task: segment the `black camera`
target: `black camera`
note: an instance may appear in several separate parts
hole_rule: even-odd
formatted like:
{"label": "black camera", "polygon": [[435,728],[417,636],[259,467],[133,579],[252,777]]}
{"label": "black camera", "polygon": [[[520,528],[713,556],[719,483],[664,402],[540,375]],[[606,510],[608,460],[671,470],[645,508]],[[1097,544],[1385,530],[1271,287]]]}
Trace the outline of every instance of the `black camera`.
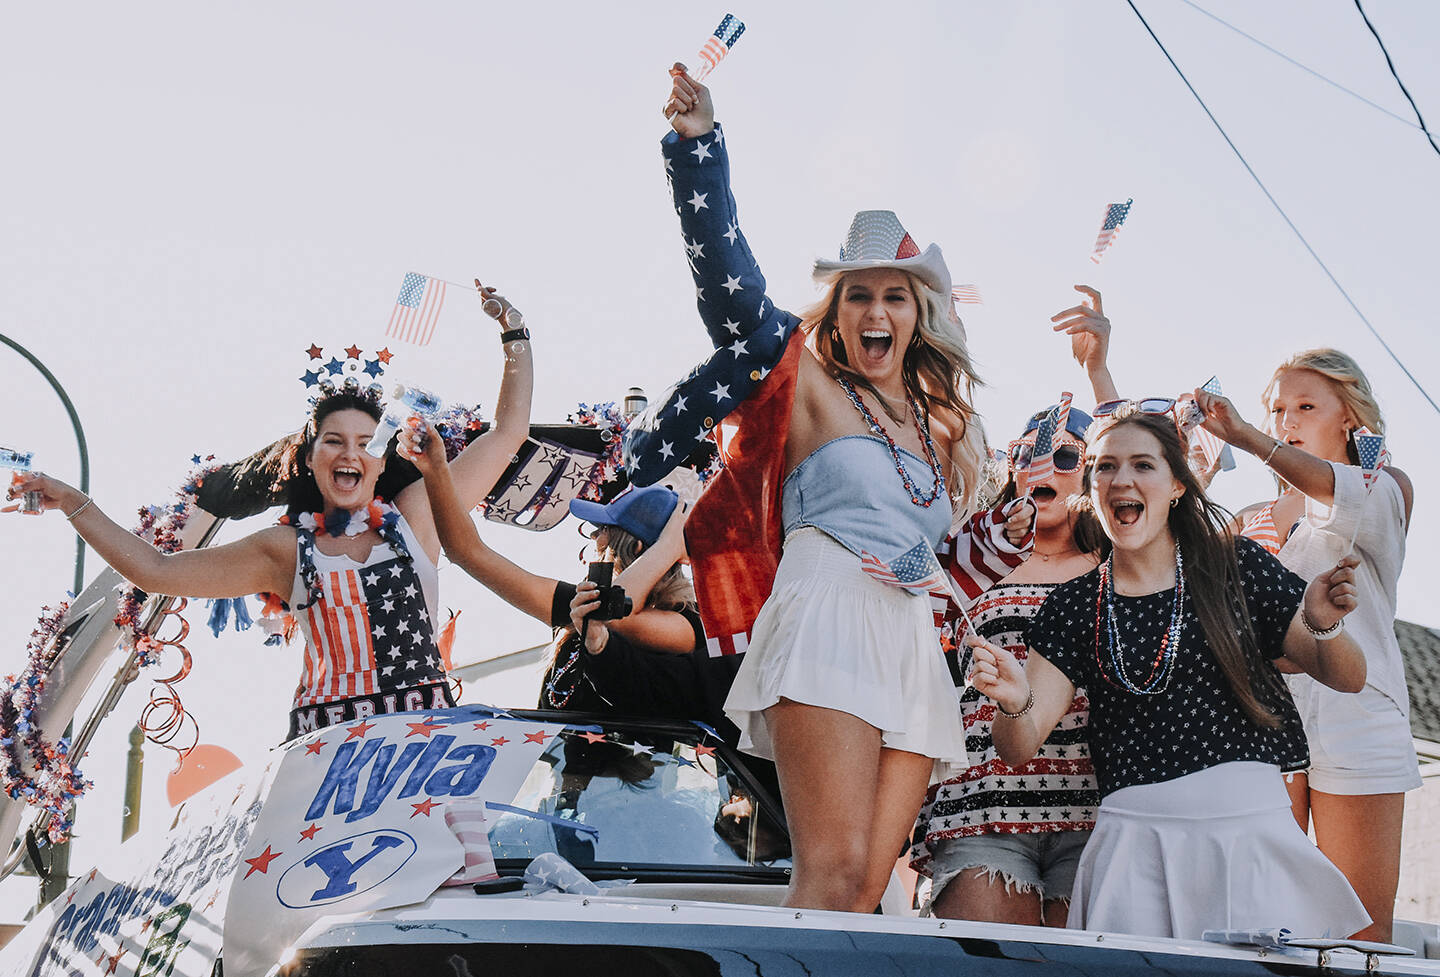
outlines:
{"label": "black camera", "polygon": [[598,585],[600,606],[588,616],[589,619],[604,620],[620,619],[629,616],[633,609],[633,602],[622,586],[612,584],[614,563],[609,561],[588,563],[587,579]]}

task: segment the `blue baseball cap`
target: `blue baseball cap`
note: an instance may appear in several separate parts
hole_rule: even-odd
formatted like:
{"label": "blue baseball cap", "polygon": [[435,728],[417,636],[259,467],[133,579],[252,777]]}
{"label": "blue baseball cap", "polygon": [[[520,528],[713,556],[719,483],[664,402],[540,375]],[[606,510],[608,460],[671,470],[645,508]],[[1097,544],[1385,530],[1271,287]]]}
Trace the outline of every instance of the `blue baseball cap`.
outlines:
{"label": "blue baseball cap", "polygon": [[678,494],[662,485],[640,488],[632,488],[607,504],[572,498],[569,503],[570,512],[578,518],[595,526],[619,528],[635,536],[647,546],[654,545],[679,501]]}
{"label": "blue baseball cap", "polygon": [[[1069,412],[1066,428],[1067,432],[1082,442],[1086,440],[1086,432],[1093,422],[1092,416],[1072,405]],[[1027,435],[1037,430],[1040,422],[1043,418],[1058,408],[1057,404],[1045,408],[1034,414],[1028,421],[1021,436]]]}

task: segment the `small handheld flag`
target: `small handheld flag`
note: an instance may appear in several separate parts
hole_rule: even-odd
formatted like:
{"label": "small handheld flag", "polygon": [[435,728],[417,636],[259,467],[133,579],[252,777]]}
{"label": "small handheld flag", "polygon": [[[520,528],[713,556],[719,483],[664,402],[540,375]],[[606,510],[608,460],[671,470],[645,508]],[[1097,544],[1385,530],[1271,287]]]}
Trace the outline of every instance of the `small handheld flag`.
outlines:
{"label": "small handheld flag", "polygon": [[411,272],[406,274],[386,332],[387,336],[417,345],[428,345],[433,335],[436,322],[444,304],[447,284],[442,280],[428,277]]}
{"label": "small handheld flag", "polygon": [[[1353,435],[1366,490],[1366,502],[1383,468],[1391,462],[1391,456],[1385,445],[1384,436],[1375,434],[1366,427],[1355,429]],[[1357,519],[1355,528],[1352,533],[1349,549],[1353,549],[1354,543],[1358,535],[1360,521]]]}
{"label": "small handheld flag", "polygon": [[[1233,454],[1229,446],[1201,426],[1203,414],[1196,421],[1194,427],[1186,433],[1200,448],[1203,455],[1206,470],[1214,468],[1218,459],[1220,471],[1228,471],[1234,469],[1236,465]],[[1206,392],[1218,396],[1223,396],[1222,389],[1217,377],[1213,376],[1200,388]],[[1195,410],[1199,413],[1198,405]]]}
{"label": "small handheld flag", "polygon": [[711,37],[705,43],[698,54],[701,64],[693,76],[694,80],[701,81],[723,60],[736,43],[745,30],[745,24],[728,12],[723,18]]}
{"label": "small handheld flag", "polygon": [[1093,263],[1099,264],[1103,256],[1113,242],[1120,228],[1126,220],[1133,201],[1132,197],[1122,204],[1118,203],[1109,204],[1106,210],[1103,222],[1090,257]]}
{"label": "small handheld flag", "polygon": [[1066,429],[1073,395],[1069,392],[1062,392],[1058,406],[1041,419],[1037,427],[1035,444],[1032,450],[1029,463],[1016,472],[1017,495],[1026,495],[1031,483],[1039,483],[1054,476],[1054,462],[1055,440],[1059,433]]}
{"label": "small handheld flag", "polygon": [[952,301],[956,303],[973,304],[983,304],[983,300],[976,285],[971,284],[954,286],[951,293]]}

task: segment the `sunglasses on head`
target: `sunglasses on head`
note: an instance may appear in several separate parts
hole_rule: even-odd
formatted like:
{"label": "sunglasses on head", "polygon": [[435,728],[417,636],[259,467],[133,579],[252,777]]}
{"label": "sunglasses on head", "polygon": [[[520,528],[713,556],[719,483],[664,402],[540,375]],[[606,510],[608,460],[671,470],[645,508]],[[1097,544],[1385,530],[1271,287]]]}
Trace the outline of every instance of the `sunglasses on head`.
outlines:
{"label": "sunglasses on head", "polygon": [[[1083,450],[1075,444],[1061,444],[1056,447],[1053,456],[1053,464],[1056,471],[1069,472],[1077,470],[1083,462]],[[1034,443],[1018,440],[1010,443],[1008,451],[1009,464],[1012,471],[1027,468],[1032,460]]]}
{"label": "sunglasses on head", "polygon": [[1141,413],[1157,415],[1171,415],[1182,442],[1187,440],[1191,430],[1203,423],[1204,415],[1193,400],[1188,400],[1182,404],[1174,398],[1147,398],[1140,400],[1111,400],[1097,406],[1092,414],[1096,418],[1110,416],[1123,406],[1131,405]]}

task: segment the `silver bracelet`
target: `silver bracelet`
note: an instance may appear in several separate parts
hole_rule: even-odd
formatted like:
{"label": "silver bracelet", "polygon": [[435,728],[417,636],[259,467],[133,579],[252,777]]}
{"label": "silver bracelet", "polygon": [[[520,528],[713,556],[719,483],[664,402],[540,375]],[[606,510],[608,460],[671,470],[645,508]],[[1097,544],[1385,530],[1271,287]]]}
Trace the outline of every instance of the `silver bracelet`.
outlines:
{"label": "silver bracelet", "polygon": [[1341,618],[1328,628],[1322,630],[1314,627],[1309,620],[1308,616],[1302,608],[1301,617],[1302,624],[1315,641],[1327,641],[1338,637],[1345,627],[1345,618]]}
{"label": "silver bracelet", "polygon": [[88,496],[82,505],[78,507],[72,512],[66,516],[67,520],[72,521],[82,512],[93,504],[93,498]]}
{"label": "silver bracelet", "polygon": [[1272,448],[1265,458],[1262,463],[1267,466],[1270,466],[1271,461],[1281,445],[1281,442],[1277,439],[1272,439]]}
{"label": "silver bracelet", "polygon": [[1033,687],[1029,692],[1025,705],[1017,712],[1012,713],[1005,710],[1003,706],[996,699],[996,707],[998,712],[1002,715],[1008,718],[1018,718],[1030,712],[1035,703],[1035,695]]}

